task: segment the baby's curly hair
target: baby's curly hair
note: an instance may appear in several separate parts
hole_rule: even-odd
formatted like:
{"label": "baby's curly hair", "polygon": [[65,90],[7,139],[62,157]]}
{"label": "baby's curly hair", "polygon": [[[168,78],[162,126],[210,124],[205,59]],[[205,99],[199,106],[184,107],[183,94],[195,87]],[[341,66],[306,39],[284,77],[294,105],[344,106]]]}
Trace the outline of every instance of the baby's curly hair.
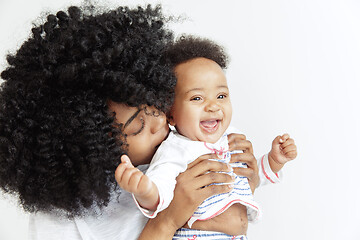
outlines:
{"label": "baby's curly hair", "polygon": [[224,48],[213,41],[209,39],[198,37],[191,35],[181,35],[174,43],[169,45],[165,55],[170,62],[173,68],[177,65],[193,59],[203,57],[212,60],[218,64],[222,69],[226,69],[228,65],[229,58]]}
{"label": "baby's curly hair", "polygon": [[126,152],[126,139],[119,128],[114,127],[115,123],[114,114],[109,112],[107,102],[110,100],[137,107],[144,104],[154,106],[165,113],[172,104],[176,81],[171,68],[161,57],[167,45],[173,41],[173,33],[167,29],[165,25],[169,18],[164,17],[159,6],[153,7],[149,5],[132,9],[122,7],[96,14],[97,7],[84,8],[73,6],[68,8],[67,12],[61,11],[48,15],[45,23],[32,28],[32,35],[19,49],[15,54],[7,56],[8,67],[0,74],[4,81],[0,90],[0,188],[5,192],[16,195],[24,209],[30,212],[59,210],[69,216],[77,216],[94,207],[102,207],[107,205],[110,199],[110,194],[116,187],[114,173],[122,154]]}

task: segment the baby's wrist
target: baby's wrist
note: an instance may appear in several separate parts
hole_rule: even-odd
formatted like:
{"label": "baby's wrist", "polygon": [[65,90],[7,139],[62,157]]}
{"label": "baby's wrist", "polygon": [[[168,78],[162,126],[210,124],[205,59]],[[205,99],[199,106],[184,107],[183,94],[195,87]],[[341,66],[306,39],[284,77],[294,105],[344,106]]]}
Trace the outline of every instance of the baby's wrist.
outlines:
{"label": "baby's wrist", "polygon": [[134,194],[134,196],[137,202],[139,203],[140,207],[141,207],[150,211],[155,211],[157,208],[159,204],[160,198],[158,190],[155,184],[153,182],[152,185],[151,189],[144,194],[145,193]]}
{"label": "baby's wrist", "polygon": [[271,150],[268,154],[269,163],[270,162],[272,162],[282,166],[287,162],[283,162],[283,163],[278,161],[274,156],[275,152],[274,154]]}
{"label": "baby's wrist", "polygon": [[271,154],[273,153],[271,151],[268,155],[268,159],[271,170],[276,174],[277,173],[282,169],[285,164],[286,163],[282,163],[274,159],[276,158]]}

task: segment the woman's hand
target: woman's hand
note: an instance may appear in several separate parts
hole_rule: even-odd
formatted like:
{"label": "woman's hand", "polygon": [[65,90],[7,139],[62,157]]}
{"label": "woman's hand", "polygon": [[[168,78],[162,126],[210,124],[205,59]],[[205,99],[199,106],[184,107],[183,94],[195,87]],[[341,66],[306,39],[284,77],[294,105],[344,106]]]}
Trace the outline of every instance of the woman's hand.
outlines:
{"label": "woman's hand", "polygon": [[[247,210],[245,206],[240,204],[234,204],[223,213],[215,217],[205,221],[196,221],[192,227],[197,229],[222,232],[231,235],[245,235],[247,231],[248,222],[247,215]],[[257,161],[253,154],[253,150],[251,142],[247,140],[245,136],[241,134],[228,134],[229,149],[230,151],[241,150],[244,152],[243,153],[231,154],[231,162],[242,162],[247,164],[247,168],[234,167],[233,170],[237,175],[240,175],[248,178],[249,184],[253,194],[256,187],[257,187],[260,181],[258,170]]]}
{"label": "woman's hand", "polygon": [[[232,189],[233,185],[215,185],[207,186],[212,183],[221,182],[233,182],[233,180],[229,175],[215,172],[220,171],[227,171],[231,168],[226,164],[207,159],[215,159],[218,157],[214,154],[208,154],[200,157],[189,165],[187,170],[178,176],[173,199],[168,208],[158,214],[156,218],[149,220],[142,233],[139,239],[154,239],[163,240],[172,238],[176,230],[185,224],[197,208],[205,199],[213,195],[228,192]],[[233,168],[234,172],[238,175],[244,176],[248,178],[253,193],[259,183],[259,178],[257,162],[254,156],[251,142],[247,140],[245,136],[241,134],[231,134],[228,136],[229,150],[242,150],[244,153],[232,154],[231,162],[243,162],[247,164],[249,168]],[[247,230],[247,221],[238,221],[238,224],[243,225]],[[239,216],[241,216],[244,211],[237,211]],[[230,212],[226,211],[221,215],[230,214]],[[241,220],[241,217],[235,217]]]}
{"label": "woman's hand", "polygon": [[207,154],[200,157],[188,165],[188,169],[177,177],[177,184],[174,191],[174,197],[168,208],[158,214],[156,218],[149,220],[142,233],[138,239],[172,239],[173,236],[176,230],[184,225],[192,215],[199,205],[207,198],[213,195],[228,192],[234,187],[230,184],[220,185],[209,185],[213,183],[230,183],[235,180],[229,175],[224,173],[218,173],[219,171],[226,172],[231,170],[230,166],[224,163],[210,160],[208,159],[215,159],[218,157],[214,154]]}
{"label": "woman's hand", "polygon": [[237,134],[233,133],[228,135],[229,149],[231,151],[238,150],[242,150],[244,153],[231,154],[231,162],[242,162],[247,164],[248,168],[234,168],[234,172],[238,175],[243,176],[248,178],[249,184],[253,193],[254,193],[255,189],[259,184],[260,180],[259,175],[259,171],[256,158],[254,158],[252,145],[250,141],[246,140],[246,136],[242,134]]}

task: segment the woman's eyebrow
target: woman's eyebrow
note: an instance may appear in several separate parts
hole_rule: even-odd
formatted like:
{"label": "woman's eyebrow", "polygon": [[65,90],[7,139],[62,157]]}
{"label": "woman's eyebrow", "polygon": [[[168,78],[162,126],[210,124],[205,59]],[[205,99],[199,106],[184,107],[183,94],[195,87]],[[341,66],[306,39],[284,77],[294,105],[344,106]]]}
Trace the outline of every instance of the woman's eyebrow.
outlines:
{"label": "woman's eyebrow", "polygon": [[136,118],[142,109],[139,109],[128,119],[123,128],[124,129]]}

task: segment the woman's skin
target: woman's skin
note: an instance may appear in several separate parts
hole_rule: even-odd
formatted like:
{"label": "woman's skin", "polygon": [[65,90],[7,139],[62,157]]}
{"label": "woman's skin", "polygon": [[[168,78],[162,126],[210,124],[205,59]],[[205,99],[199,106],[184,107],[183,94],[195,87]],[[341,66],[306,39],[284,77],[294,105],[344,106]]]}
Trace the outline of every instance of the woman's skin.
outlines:
{"label": "woman's skin", "polygon": [[[139,239],[171,239],[177,229],[184,226],[190,217],[203,200],[213,195],[228,192],[232,189],[233,185],[216,185],[206,186],[212,183],[230,183],[234,180],[227,174],[217,172],[221,171],[225,172],[230,170],[231,167],[227,164],[209,160],[217,157],[212,154],[207,154],[200,157],[188,165],[188,169],[177,177],[177,183],[174,194],[174,198],[168,208],[158,214],[156,218],[149,220],[142,233]],[[109,101],[108,106],[110,111],[115,113],[117,123],[122,124],[124,133],[127,134],[126,140],[128,144],[128,153],[131,163],[135,166],[149,163],[157,148],[161,143],[167,137],[169,130],[165,115],[154,108],[148,106],[134,107],[130,107],[124,104]],[[214,218],[200,223],[193,227],[198,229],[218,231],[233,235],[246,234],[247,225],[247,221],[241,221],[246,217],[246,211],[242,210],[243,206],[239,204],[235,204],[222,214]],[[231,161],[236,162],[240,161],[248,164],[248,169],[235,168],[234,173],[247,177],[251,188],[253,192],[259,182],[257,163],[253,153],[251,142],[247,141],[244,135],[238,134],[231,134],[229,137],[229,146],[230,150],[243,150],[243,153],[233,154]],[[119,181],[121,167],[119,166],[115,173],[115,178]],[[127,156],[123,155],[122,160],[127,159]],[[133,171],[139,171],[135,167]],[[226,220],[227,224],[223,224]]]}
{"label": "woman's skin", "polygon": [[130,107],[122,103],[117,103],[112,101],[108,101],[108,107],[110,112],[115,112],[116,123],[123,124],[123,132],[127,134],[126,141],[128,145],[128,155],[131,160],[131,162],[135,167],[139,165],[151,163],[150,162],[158,147],[166,138],[169,132],[169,127],[164,113],[158,111],[156,108],[147,106],[134,107]]}

